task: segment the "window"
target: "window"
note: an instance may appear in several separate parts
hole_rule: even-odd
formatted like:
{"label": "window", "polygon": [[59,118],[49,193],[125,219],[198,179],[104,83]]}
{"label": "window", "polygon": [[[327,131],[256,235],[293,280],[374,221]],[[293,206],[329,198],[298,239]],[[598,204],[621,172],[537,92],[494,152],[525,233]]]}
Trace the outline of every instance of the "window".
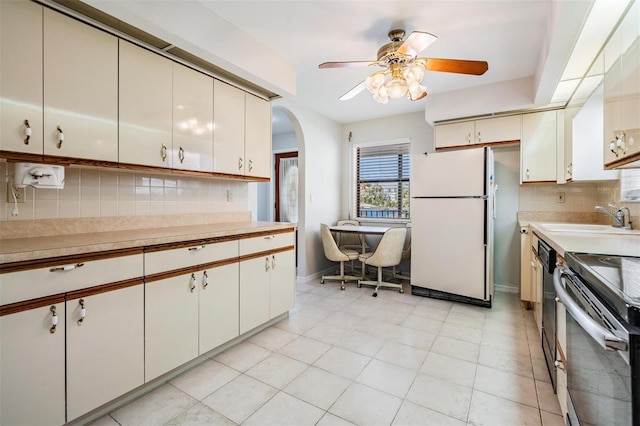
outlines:
{"label": "window", "polygon": [[373,145],[354,146],[355,196],[355,209],[357,218],[409,219],[410,187],[410,144],[408,142]]}

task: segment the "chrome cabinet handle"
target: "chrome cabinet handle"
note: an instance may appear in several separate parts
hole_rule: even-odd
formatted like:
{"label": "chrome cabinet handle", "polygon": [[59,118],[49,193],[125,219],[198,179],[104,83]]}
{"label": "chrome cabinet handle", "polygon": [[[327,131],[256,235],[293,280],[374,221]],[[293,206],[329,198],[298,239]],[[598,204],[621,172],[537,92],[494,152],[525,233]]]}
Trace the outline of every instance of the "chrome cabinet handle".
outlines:
{"label": "chrome cabinet handle", "polygon": [[194,273],[191,274],[190,285],[190,292],[193,293],[196,288],[196,278]]}
{"label": "chrome cabinet handle", "polygon": [[64,133],[60,126],[58,124],[57,128],[58,132],[57,141],[57,145],[56,145],[58,149],[61,149],[63,141],[64,141]]}
{"label": "chrome cabinet handle", "polygon": [[471,143],[471,133],[468,133],[468,143]]}
{"label": "chrome cabinet handle", "polygon": [[182,164],[185,158],[184,151],[185,150],[181,147],[179,147],[178,157],[181,164]]}
{"label": "chrome cabinet handle", "polygon": [[555,367],[563,371],[567,371],[566,370],[565,366],[563,362],[559,360],[556,360],[554,363]]}
{"label": "chrome cabinet handle", "polygon": [[58,267],[50,268],[50,272],[64,272],[73,270],[84,266],[84,263],[76,263],[78,264],[67,265],[60,267]]}
{"label": "chrome cabinet handle", "polygon": [[268,235],[270,236],[265,236],[264,239],[266,240],[270,240],[275,238],[275,236],[273,235]]}
{"label": "chrome cabinet handle", "polygon": [[579,306],[567,292],[561,282],[562,277],[573,275],[567,267],[559,267],[554,269],[553,278],[554,288],[559,299],[566,309],[581,327],[603,348],[609,350],[618,350],[625,351],[628,347],[628,342],[614,335],[607,329],[598,323],[593,319],[582,309]]}
{"label": "chrome cabinet handle", "polygon": [[84,320],[86,316],[86,309],[84,299],[80,299],[79,302],[81,308],[80,311],[80,317],[77,322],[77,325],[80,326],[82,325]]}
{"label": "chrome cabinet handle", "polygon": [[526,234],[525,235],[529,233],[529,231],[525,229],[523,229],[519,232],[522,234]]}
{"label": "chrome cabinet handle", "polygon": [[240,171],[243,167],[243,161],[242,157],[239,157],[238,162],[238,168]]}
{"label": "chrome cabinet handle", "polygon": [[268,272],[270,268],[269,258],[267,256],[265,259],[265,271],[267,271]]}
{"label": "chrome cabinet handle", "polygon": [[526,178],[529,179],[530,177],[530,170],[528,169],[526,169]]}
{"label": "chrome cabinet handle", "polygon": [[209,284],[208,280],[208,276],[207,271],[204,271],[203,273],[203,277],[202,286],[203,290],[206,289],[206,288]]}
{"label": "chrome cabinet handle", "polygon": [[276,260],[275,255],[272,255],[272,259],[271,266],[272,264],[272,269],[275,269],[276,267]]}
{"label": "chrome cabinet handle", "polygon": [[569,176],[572,176],[572,163],[569,163],[568,167],[567,165],[567,172]]}
{"label": "chrome cabinet handle", "polygon": [[249,160],[249,171],[251,172],[253,169],[253,161],[251,160]]}
{"label": "chrome cabinet handle", "polygon": [[195,252],[203,250],[206,246],[204,245],[200,245],[202,246],[192,247],[188,248],[188,251],[192,251]]}
{"label": "chrome cabinet handle", "polygon": [[161,144],[161,156],[163,163],[166,160],[167,156],[167,146],[166,148],[165,144]]}
{"label": "chrome cabinet handle", "polygon": [[24,143],[26,145],[28,145],[30,141],[30,137],[32,136],[32,130],[29,123],[28,119],[25,119],[24,122],[25,128],[24,132],[25,136]]}
{"label": "chrome cabinet handle", "polygon": [[478,131],[477,136],[478,141],[480,144],[481,140],[481,133],[482,132]]}

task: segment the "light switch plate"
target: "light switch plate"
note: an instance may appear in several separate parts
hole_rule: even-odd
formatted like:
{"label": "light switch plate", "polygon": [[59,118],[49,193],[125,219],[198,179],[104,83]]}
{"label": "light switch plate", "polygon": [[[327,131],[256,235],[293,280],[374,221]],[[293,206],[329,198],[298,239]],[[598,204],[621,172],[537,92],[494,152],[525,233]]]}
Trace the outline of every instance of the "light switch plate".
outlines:
{"label": "light switch plate", "polygon": [[229,189],[227,191],[227,201],[229,202],[233,202],[233,191]]}

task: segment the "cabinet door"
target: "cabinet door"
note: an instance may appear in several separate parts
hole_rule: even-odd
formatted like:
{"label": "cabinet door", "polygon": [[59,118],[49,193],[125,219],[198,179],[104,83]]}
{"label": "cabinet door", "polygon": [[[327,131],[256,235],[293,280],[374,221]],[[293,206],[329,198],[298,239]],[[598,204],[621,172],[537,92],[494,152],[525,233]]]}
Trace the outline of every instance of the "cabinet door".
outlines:
{"label": "cabinet door", "polygon": [[512,115],[514,116],[509,116],[479,120],[475,121],[475,144],[511,141],[519,141],[521,137],[521,115]]}
{"label": "cabinet door", "polygon": [[[65,424],[65,357],[64,302],[51,305],[47,305],[0,317],[0,424],[8,425]],[[55,307],[59,321],[54,333],[50,332],[52,315],[51,306]]]}
{"label": "cabinet door", "polygon": [[172,166],[176,169],[212,172],[213,168],[212,164],[213,158],[213,78],[182,65],[174,62],[173,67],[173,153]]}
{"label": "cabinet door", "polygon": [[556,140],[557,136],[556,121],[556,111],[546,111],[543,112],[522,115],[521,164],[522,182],[556,182],[556,163],[557,153]]}
{"label": "cabinet door", "polygon": [[245,174],[249,176],[256,177],[270,178],[271,174],[271,104],[267,101],[246,93],[245,142],[245,154],[247,163],[245,166]]}
{"label": "cabinet door", "polygon": [[474,142],[475,123],[472,121],[440,125],[435,127],[435,148],[439,148],[470,145]]}
{"label": "cabinet door", "polygon": [[272,255],[271,264],[270,297],[270,317],[273,318],[287,311],[293,307],[295,303],[295,250],[282,252]]}
{"label": "cabinet door", "polygon": [[621,107],[620,111],[621,115],[620,122],[621,128],[625,133],[625,142],[627,149],[625,156],[632,156],[640,152],[640,3],[636,2],[628,12],[620,26],[621,37]]}
{"label": "cabinet door", "polygon": [[234,263],[214,268],[203,272],[200,278],[199,313],[199,354],[202,354],[238,336],[239,332],[239,263]]}
{"label": "cabinet door", "polygon": [[198,355],[198,289],[195,274],[186,274],[145,284],[145,381],[147,382],[192,359]]}
{"label": "cabinet door", "polygon": [[[144,383],[144,348],[143,311],[144,303],[143,284],[71,300],[67,300],[66,311],[67,354],[66,362],[67,380],[67,421],[72,420],[107,402],[112,400]],[[82,318],[82,306],[87,314]]]}
{"label": "cabinet door", "polygon": [[[0,6],[0,150],[38,154],[43,154],[42,100],[43,96],[42,35],[42,20],[43,8],[38,3],[22,1],[1,1]],[[31,129],[31,135],[27,142],[25,120],[27,120]]]}
{"label": "cabinet door", "polygon": [[[44,13],[44,154],[49,155],[118,162],[118,42],[116,37],[45,8]],[[65,137],[60,145],[59,138],[62,133]]]}
{"label": "cabinet door", "polygon": [[604,49],[605,74],[604,79],[604,162],[607,164],[618,159],[620,154],[616,155],[610,148],[611,142],[615,145],[616,137],[620,135],[621,127],[621,115],[620,111],[622,66],[620,57],[621,35],[621,31],[619,27],[611,36]]}
{"label": "cabinet door", "polygon": [[521,243],[521,247],[520,256],[521,256],[520,271],[521,301],[533,301],[533,298],[531,294],[531,240],[531,232],[528,226],[524,226],[520,228],[521,230],[521,235],[520,239]]}
{"label": "cabinet door", "polygon": [[120,39],[119,74],[119,162],[168,168],[172,167],[172,88],[172,74],[173,64],[170,60]]}
{"label": "cabinet door", "polygon": [[270,278],[271,260],[270,256],[263,256],[240,262],[240,335],[264,323],[270,319]]}
{"label": "cabinet door", "polygon": [[241,90],[218,80],[214,80],[214,151],[213,166],[214,172],[239,175],[244,175],[245,169],[245,93]]}

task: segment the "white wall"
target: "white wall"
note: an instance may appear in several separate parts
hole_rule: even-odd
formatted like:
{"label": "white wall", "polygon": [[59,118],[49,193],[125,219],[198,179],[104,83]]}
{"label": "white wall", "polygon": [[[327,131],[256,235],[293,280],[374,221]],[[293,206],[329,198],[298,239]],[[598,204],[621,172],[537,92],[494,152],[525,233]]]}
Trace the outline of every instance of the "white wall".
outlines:
{"label": "white wall", "polygon": [[520,164],[519,153],[519,146],[513,146],[494,149],[495,171],[495,181],[498,186],[498,191],[496,197],[496,218],[494,224],[494,284],[503,290],[519,292],[520,273],[519,268],[520,237],[517,216],[519,201],[519,168]]}
{"label": "white wall", "polygon": [[[411,139],[411,155],[434,151],[433,134],[433,129],[425,120],[424,113],[417,112],[392,117],[344,124],[342,128],[343,141],[341,151],[343,159],[343,178],[341,182],[341,199],[340,218],[347,218],[352,210],[351,201],[351,172],[352,145],[356,143],[386,141],[405,139]],[[351,141],[348,140],[351,133]]]}
{"label": "white wall", "polygon": [[299,209],[298,240],[298,276],[304,278],[311,277],[332,265],[324,256],[319,233],[319,223],[334,223],[340,215],[340,190],[342,186],[342,179],[343,162],[341,144],[341,132],[342,128],[340,124],[297,104],[290,100],[280,99],[273,102],[273,107],[281,107],[292,121],[298,143],[299,161]]}

